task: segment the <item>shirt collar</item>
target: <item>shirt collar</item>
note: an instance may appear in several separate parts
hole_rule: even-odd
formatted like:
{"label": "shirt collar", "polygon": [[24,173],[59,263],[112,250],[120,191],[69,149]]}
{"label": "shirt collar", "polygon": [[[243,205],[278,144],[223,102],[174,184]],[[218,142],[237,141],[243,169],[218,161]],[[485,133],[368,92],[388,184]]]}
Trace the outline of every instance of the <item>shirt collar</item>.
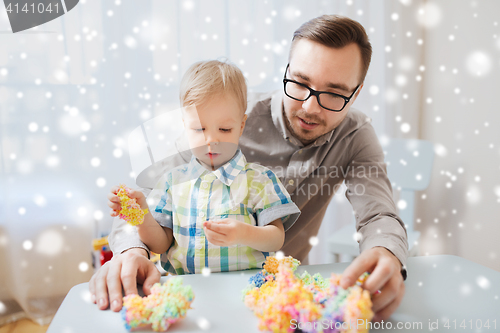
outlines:
{"label": "shirt collar", "polygon": [[285,140],[289,139],[292,135],[288,130],[285,123],[284,111],[283,102],[283,92],[279,90],[271,97],[271,111],[273,122],[276,128],[280,134]]}
{"label": "shirt collar", "polygon": [[[246,159],[239,148],[238,148],[234,156],[227,162],[212,173],[223,183],[229,187],[238,175],[244,169],[246,165]],[[193,154],[190,163],[190,173],[192,177],[197,178],[201,177],[203,174],[212,172],[203,167],[195,157]]]}
{"label": "shirt collar", "polygon": [[335,129],[333,129],[333,130],[324,134],[318,138],[317,138],[313,144],[315,146],[320,146],[330,142],[331,138],[332,138],[335,131]]}
{"label": "shirt collar", "polygon": [[[288,129],[286,125],[286,121],[284,112],[283,97],[283,93],[280,89],[271,97],[271,113],[274,125],[282,137],[293,144],[300,147],[304,147],[300,140],[293,136],[293,135]],[[320,146],[325,144],[329,142],[333,136],[335,129],[326,133],[316,139],[311,145],[314,146]]]}
{"label": "shirt collar", "polygon": [[206,168],[202,166],[196,158],[194,154],[192,154],[191,159],[188,165],[188,172],[187,174],[189,175],[190,179],[197,179],[203,175],[204,174],[210,172]]}

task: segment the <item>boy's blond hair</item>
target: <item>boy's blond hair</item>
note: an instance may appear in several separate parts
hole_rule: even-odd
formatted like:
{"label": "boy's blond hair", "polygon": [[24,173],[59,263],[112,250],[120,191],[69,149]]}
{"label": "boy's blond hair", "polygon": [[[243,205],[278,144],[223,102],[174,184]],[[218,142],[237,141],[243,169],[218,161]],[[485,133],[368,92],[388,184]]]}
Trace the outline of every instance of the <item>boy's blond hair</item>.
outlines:
{"label": "boy's blond hair", "polygon": [[212,60],[210,61],[201,61],[194,64],[187,70],[182,79],[180,86],[180,101],[182,107],[186,106],[199,104],[208,101],[212,98],[230,94],[234,96],[243,113],[245,113],[247,106],[247,88],[245,79],[240,69],[236,66],[227,61]]}

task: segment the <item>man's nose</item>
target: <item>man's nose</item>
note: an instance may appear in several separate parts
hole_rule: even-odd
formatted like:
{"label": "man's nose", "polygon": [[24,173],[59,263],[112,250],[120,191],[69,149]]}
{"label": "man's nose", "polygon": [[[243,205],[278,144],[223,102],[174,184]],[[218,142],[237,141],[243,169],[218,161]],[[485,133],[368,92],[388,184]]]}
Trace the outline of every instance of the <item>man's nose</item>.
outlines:
{"label": "man's nose", "polygon": [[317,97],[313,95],[312,95],[305,101],[304,101],[302,106],[304,110],[308,113],[314,114],[322,112],[322,107],[319,105]]}

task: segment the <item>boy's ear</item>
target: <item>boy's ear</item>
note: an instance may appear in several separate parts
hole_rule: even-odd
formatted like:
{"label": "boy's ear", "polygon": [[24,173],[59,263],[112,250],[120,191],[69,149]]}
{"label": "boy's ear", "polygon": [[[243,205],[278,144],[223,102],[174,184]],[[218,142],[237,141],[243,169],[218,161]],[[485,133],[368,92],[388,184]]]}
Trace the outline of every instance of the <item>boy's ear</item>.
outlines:
{"label": "boy's ear", "polygon": [[241,136],[245,127],[246,122],[247,118],[247,114],[245,114],[242,120],[240,135]]}

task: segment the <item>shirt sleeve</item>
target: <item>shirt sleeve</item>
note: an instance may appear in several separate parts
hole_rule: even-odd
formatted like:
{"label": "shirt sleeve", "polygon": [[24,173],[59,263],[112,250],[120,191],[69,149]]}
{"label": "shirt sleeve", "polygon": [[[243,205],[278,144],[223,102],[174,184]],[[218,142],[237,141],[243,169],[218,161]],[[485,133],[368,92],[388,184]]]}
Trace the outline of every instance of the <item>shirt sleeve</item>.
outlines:
{"label": "shirt sleeve", "polygon": [[402,275],[406,276],[406,260],[408,256],[408,246],[406,229],[402,220],[398,215],[393,198],[391,184],[388,178],[386,165],[384,161],[384,153],[372,126],[368,122],[356,131],[356,136],[351,142],[352,146],[350,150],[353,154],[345,180],[347,188],[346,195],[354,210],[356,221],[356,229],[361,235],[360,243],[360,252],[378,246],[384,247],[390,251],[398,258],[402,265]]}
{"label": "shirt sleeve", "polygon": [[150,209],[151,213],[154,218],[161,226],[173,229],[172,212],[172,194],[171,196],[172,173],[169,172],[161,177],[160,178],[152,190],[147,198],[147,202]]}
{"label": "shirt sleeve", "polygon": [[285,231],[286,231],[293,225],[300,215],[300,210],[291,199],[289,194],[275,174],[271,170],[267,169],[262,172],[255,172],[254,177],[251,183],[251,189],[253,208],[257,216],[257,226],[264,226],[277,219],[281,218]]}

